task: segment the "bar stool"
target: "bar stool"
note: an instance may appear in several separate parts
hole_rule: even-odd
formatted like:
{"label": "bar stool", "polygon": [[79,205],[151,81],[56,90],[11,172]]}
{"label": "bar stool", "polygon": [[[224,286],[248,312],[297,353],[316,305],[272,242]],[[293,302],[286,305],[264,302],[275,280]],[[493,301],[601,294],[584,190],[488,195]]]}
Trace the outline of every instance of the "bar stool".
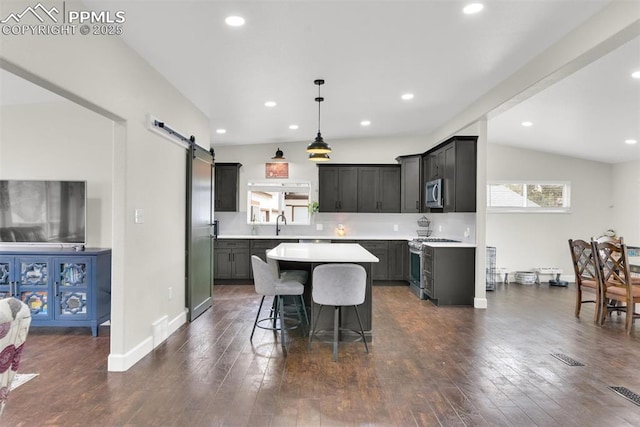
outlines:
{"label": "bar stool", "polygon": [[324,305],[334,306],[333,351],[333,361],[337,362],[340,312],[343,306],[353,306],[361,331],[356,331],[362,338],[367,354],[369,351],[357,306],[365,302],[366,280],[366,271],[362,265],[337,263],[339,264],[325,264],[317,266],[313,271],[313,281],[312,298],[315,303],[320,305],[309,338],[309,349],[315,334],[320,314]]}
{"label": "bar stool", "polygon": [[[307,317],[303,299],[304,285],[297,281],[289,279],[282,279],[277,276],[271,266],[254,254],[251,258],[255,289],[256,293],[262,296],[259,308],[254,323],[250,338],[252,340],[256,327],[276,331],[280,330],[283,355],[287,355],[284,331],[287,329],[293,329],[302,325]],[[298,323],[289,327],[285,326],[284,306],[283,299],[284,296],[296,296],[300,299],[301,305],[296,304],[296,308],[298,316]],[[269,317],[260,319],[260,313],[266,296],[270,296],[274,297],[274,303]],[[262,325],[266,322],[270,322],[270,326]],[[279,326],[276,324],[279,319]]]}

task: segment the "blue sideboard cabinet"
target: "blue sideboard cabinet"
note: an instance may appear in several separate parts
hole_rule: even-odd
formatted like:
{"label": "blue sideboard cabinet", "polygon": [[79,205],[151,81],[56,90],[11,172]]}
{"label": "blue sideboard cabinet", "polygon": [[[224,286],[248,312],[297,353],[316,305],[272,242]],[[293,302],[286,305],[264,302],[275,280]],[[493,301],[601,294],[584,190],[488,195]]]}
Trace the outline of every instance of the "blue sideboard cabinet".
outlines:
{"label": "blue sideboard cabinet", "polygon": [[0,298],[14,297],[23,301],[29,306],[32,316],[31,326],[91,327],[92,335],[98,336],[98,325],[110,319],[111,287],[111,249],[87,249],[83,251],[76,251],[72,249],[22,248],[18,249],[0,250]]}

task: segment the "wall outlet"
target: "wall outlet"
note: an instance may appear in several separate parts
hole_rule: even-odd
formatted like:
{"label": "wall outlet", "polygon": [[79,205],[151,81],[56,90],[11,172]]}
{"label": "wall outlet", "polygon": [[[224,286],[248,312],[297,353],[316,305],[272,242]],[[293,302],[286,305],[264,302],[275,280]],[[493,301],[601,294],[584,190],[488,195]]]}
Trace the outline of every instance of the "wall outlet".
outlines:
{"label": "wall outlet", "polygon": [[442,232],[442,225],[439,225],[438,227],[438,231],[441,232]]}
{"label": "wall outlet", "polygon": [[397,231],[395,232],[399,231],[399,226],[398,224],[394,224],[393,227],[393,231]]}
{"label": "wall outlet", "polygon": [[317,224],[316,225],[316,231],[322,231],[323,229],[323,224],[319,223]]}
{"label": "wall outlet", "polygon": [[464,233],[464,237],[467,238],[470,236],[470,228],[467,227]]}
{"label": "wall outlet", "polygon": [[168,289],[168,300],[172,300],[173,296],[173,289],[174,288],[170,287]]}

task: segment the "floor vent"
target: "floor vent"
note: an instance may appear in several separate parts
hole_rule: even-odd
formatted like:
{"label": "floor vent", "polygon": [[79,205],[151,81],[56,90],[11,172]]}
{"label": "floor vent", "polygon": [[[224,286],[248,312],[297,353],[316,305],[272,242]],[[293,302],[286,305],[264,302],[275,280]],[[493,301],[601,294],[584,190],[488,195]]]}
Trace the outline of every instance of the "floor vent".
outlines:
{"label": "floor vent", "polygon": [[625,387],[614,386],[610,386],[609,388],[621,396],[627,399],[633,403],[639,406],[640,406],[640,395],[630,390]]}
{"label": "floor vent", "polygon": [[584,364],[566,355],[559,353],[551,353],[551,357],[552,356],[558,359],[566,364],[570,366],[585,366]]}

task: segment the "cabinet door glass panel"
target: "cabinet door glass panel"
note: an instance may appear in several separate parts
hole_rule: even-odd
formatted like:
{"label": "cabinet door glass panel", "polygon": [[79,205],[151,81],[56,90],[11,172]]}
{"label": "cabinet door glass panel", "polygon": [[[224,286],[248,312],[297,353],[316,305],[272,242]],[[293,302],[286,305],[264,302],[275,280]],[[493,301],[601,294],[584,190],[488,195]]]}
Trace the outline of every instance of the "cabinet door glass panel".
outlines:
{"label": "cabinet door glass panel", "polygon": [[61,262],[59,265],[60,276],[59,277],[59,284],[63,287],[76,287],[78,286],[87,287],[87,262],[75,262],[71,263],[65,262]]}
{"label": "cabinet door glass panel", "polygon": [[48,305],[47,301],[48,293],[45,291],[40,292],[30,291],[24,291],[20,293],[20,298],[23,302],[29,306],[31,313],[33,317],[48,317]]}
{"label": "cabinet door glass panel", "polygon": [[20,286],[38,286],[47,287],[49,279],[48,270],[48,262],[34,262],[22,261],[20,269],[21,273],[20,280]]}
{"label": "cabinet door glass panel", "polygon": [[60,315],[78,316],[80,315],[84,317],[87,313],[87,294],[84,292],[74,292],[61,291],[60,294]]}
{"label": "cabinet door glass panel", "polygon": [[0,260],[0,300],[11,296],[11,267],[12,263],[10,261]]}

